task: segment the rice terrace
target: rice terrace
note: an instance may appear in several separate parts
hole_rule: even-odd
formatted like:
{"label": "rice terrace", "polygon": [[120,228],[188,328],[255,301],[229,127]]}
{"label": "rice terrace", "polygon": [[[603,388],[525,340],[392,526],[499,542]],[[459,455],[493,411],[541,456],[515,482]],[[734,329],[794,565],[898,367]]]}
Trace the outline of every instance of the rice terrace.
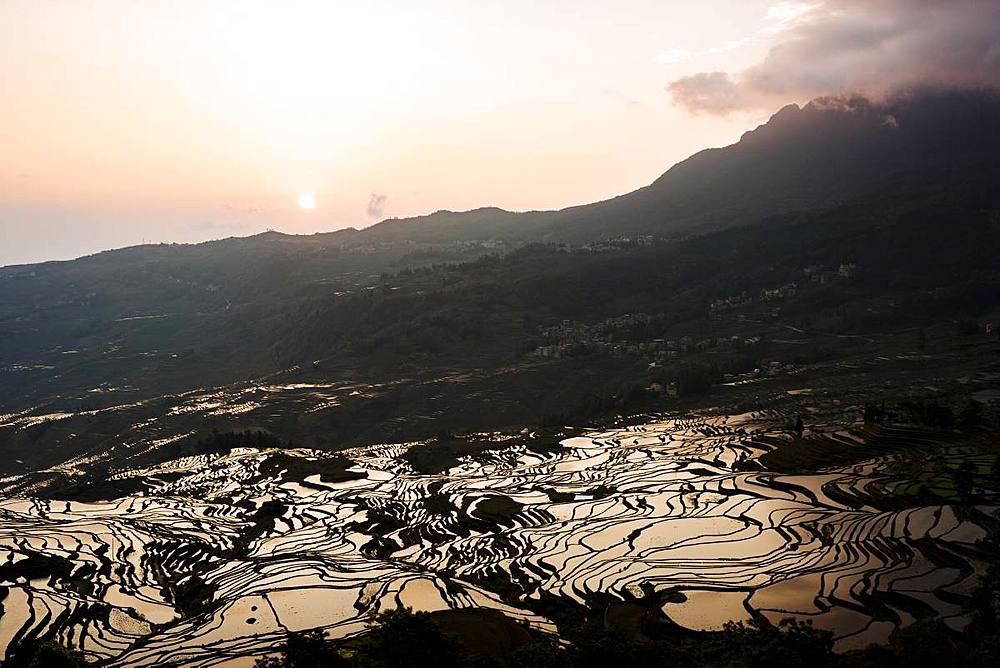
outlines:
{"label": "rice terrace", "polygon": [[[91,457],[71,460],[48,472],[52,482],[21,476],[7,477],[0,540],[7,553],[0,641],[9,644],[55,633],[111,665],[216,665],[273,650],[288,633],[323,628],[332,639],[363,635],[373,614],[403,606],[417,611],[494,610],[542,634],[557,634],[557,623],[545,613],[554,607],[653,611],[681,629],[710,631],[760,615],[774,624],[791,617],[832,633],[837,652],[885,642],[894,630],[930,616],[959,631],[971,621],[964,606],[995,553],[984,540],[995,528],[996,446],[978,423],[949,430],[876,415],[830,400],[829,389],[779,390],[773,408],[732,415],[704,409],[682,414],[640,415],[600,429],[567,427],[440,437],[418,442],[353,447],[335,452],[283,447],[263,432],[218,433],[184,451],[160,439],[133,443],[105,479]],[[258,387],[262,412],[286,393],[327,402],[329,389],[301,383]],[[73,416],[25,417],[8,422],[3,429],[30,429]],[[996,383],[995,374],[980,374],[954,384],[981,393]],[[209,404],[197,395],[186,399],[192,411],[216,411],[226,397]],[[810,426],[795,434],[794,415],[805,413]],[[754,391],[779,381],[762,380]]]}

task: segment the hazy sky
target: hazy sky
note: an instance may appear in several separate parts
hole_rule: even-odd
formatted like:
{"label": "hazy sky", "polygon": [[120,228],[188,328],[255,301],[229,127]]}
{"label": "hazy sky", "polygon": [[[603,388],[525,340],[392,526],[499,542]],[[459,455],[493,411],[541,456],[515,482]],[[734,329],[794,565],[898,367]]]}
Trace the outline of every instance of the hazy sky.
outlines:
{"label": "hazy sky", "polygon": [[[860,19],[877,6],[890,38],[907,28],[891,21],[912,14],[903,0],[780,2],[760,0],[495,0],[387,0],[298,2],[110,0],[3,0],[0,4],[0,265],[72,256],[144,241],[192,241],[264,231],[310,232],[370,224],[380,218],[493,205],[515,210],[555,208],[606,198],[645,185],[675,162],[704,147],[729,144],[783,103],[859,82],[801,76],[778,86],[767,65],[793,42],[800,49],[851,18],[860,34],[871,27]],[[297,204],[301,194],[312,193],[317,204],[308,212]],[[998,2],[970,2],[968,7],[994,7]],[[912,0],[911,5],[938,6],[933,0]]]}

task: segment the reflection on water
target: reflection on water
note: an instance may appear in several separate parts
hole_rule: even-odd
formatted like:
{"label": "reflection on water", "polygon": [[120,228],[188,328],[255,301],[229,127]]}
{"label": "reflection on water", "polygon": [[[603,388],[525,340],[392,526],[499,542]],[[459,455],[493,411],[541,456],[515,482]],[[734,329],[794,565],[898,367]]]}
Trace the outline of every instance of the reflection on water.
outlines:
{"label": "reflection on water", "polygon": [[[92,655],[122,666],[169,662],[206,666],[273,648],[287,631],[323,627],[335,638],[360,633],[372,612],[402,605],[422,610],[487,606],[551,632],[554,624],[529,609],[544,592],[583,604],[596,592],[625,597],[663,595],[662,611],[682,627],[710,630],[757,612],[775,622],[790,615],[835,632],[840,650],[884,639],[892,629],[931,609],[957,628],[967,622],[955,601],[972,590],[980,564],[969,556],[984,530],[945,505],[880,511],[863,495],[887,459],[807,476],[740,471],[737,463],[763,453],[774,423],[742,414],[730,418],[672,419],[565,439],[557,450],[541,455],[518,440],[460,463],[441,475],[417,475],[401,457],[408,445],[367,446],[344,453],[365,478],[327,483],[319,474],[261,473],[272,452],[244,449],[220,456],[192,457],[124,475],[161,477],[144,494],[97,504],[10,498],[0,501],[0,564],[51,555],[67,559],[68,570],[48,563],[43,578],[10,580],[0,625],[0,646],[54,630]],[[208,597],[184,617],[176,611],[171,589],[202,582]],[[477,584],[497,575],[516,580],[523,593],[519,602],[507,603]],[[284,451],[314,463],[320,452]]]}

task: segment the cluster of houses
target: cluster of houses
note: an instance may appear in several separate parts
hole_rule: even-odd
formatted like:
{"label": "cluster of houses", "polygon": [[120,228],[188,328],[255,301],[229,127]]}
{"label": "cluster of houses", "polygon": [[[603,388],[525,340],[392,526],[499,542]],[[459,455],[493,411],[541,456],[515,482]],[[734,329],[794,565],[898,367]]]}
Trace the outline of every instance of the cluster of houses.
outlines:
{"label": "cluster of houses", "polygon": [[803,274],[810,283],[827,284],[839,280],[850,278],[856,274],[858,270],[857,265],[853,263],[843,262],[835,269],[822,265],[811,265],[803,268]]}
{"label": "cluster of houses", "polygon": [[[738,294],[715,300],[709,306],[710,316],[714,319],[720,319],[724,313],[745,308],[756,303],[765,303],[779,301],[795,296],[800,289],[799,283],[794,281],[777,287],[762,289],[756,296],[745,291]],[[831,283],[837,280],[849,279],[857,273],[858,267],[855,263],[843,262],[835,269],[822,265],[810,265],[802,269],[806,282],[823,285]],[[777,315],[776,309],[772,309],[773,315]]]}
{"label": "cluster of houses", "polygon": [[798,368],[795,364],[783,362],[778,360],[770,360],[762,363],[760,367],[756,368],[749,372],[740,374],[723,374],[723,382],[728,383],[739,384],[753,381],[762,378],[779,376],[785,374],[795,373]]}
{"label": "cluster of houses", "polygon": [[[563,252],[606,252],[624,249],[656,245],[665,242],[666,238],[653,235],[624,235],[581,244],[573,244],[565,242],[556,242],[545,244],[549,248]],[[525,244],[523,243],[514,243],[499,239],[472,239],[470,240],[459,240],[452,243],[455,248],[462,251],[477,250],[484,250],[498,252],[509,250]]]}
{"label": "cluster of houses", "polygon": [[497,239],[473,239],[469,240],[460,240],[455,242],[455,246],[460,250],[477,250],[477,249],[498,251],[506,249],[508,245],[505,241]]}
{"label": "cluster of houses", "polygon": [[533,356],[543,358],[557,358],[593,354],[612,356],[634,356],[647,357],[655,364],[668,359],[711,349],[734,349],[759,343],[760,336],[738,336],[703,338],[698,339],[687,336],[676,338],[654,338],[642,341],[635,338],[634,333],[651,324],[652,318],[645,314],[627,314],[616,318],[605,320],[595,325],[589,325],[564,319],[561,324],[547,328],[539,327],[539,333],[549,343],[538,347],[532,352]]}
{"label": "cluster of houses", "polygon": [[794,296],[797,292],[799,286],[795,281],[772,289],[762,289],[756,297],[744,291],[739,294],[716,300],[709,305],[710,315],[715,316],[725,312],[734,310],[749,306],[756,302],[763,303],[781,300]]}
{"label": "cluster of houses", "polygon": [[604,252],[626,248],[631,248],[643,246],[653,246],[666,240],[664,238],[652,235],[638,235],[634,236],[622,236],[588,243],[578,246],[579,250],[590,252]]}
{"label": "cluster of houses", "polygon": [[[713,320],[721,320],[730,316],[731,312],[741,310],[756,303],[762,305],[772,302],[779,301],[794,296],[798,289],[798,285],[795,281],[775,288],[761,290],[756,297],[746,292],[713,301],[709,306],[709,317]],[[759,314],[773,319],[779,317],[780,309],[776,306],[763,309]],[[747,321],[747,313],[737,313],[735,318],[739,321]]]}

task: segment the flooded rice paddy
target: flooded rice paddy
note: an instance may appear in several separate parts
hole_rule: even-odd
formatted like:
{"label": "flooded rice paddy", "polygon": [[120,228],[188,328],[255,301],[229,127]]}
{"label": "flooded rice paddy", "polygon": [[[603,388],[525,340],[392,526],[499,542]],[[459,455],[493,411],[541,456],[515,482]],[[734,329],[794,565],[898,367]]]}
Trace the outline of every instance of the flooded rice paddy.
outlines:
{"label": "flooded rice paddy", "polygon": [[[9,645],[49,633],[114,666],[252,664],[251,658],[279,645],[286,632],[324,627],[332,638],[359,634],[373,613],[402,605],[421,610],[479,607],[497,609],[542,631],[556,632],[554,622],[532,611],[535,602],[548,596],[583,604],[599,594],[658,601],[665,615],[683,627],[706,631],[757,613],[774,622],[793,616],[834,632],[839,651],[883,641],[893,629],[930,613],[959,629],[967,622],[960,604],[984,568],[977,543],[986,533],[973,518],[994,508],[961,513],[946,505],[888,510],[870,500],[891,455],[803,476],[748,469],[744,464],[770,450],[781,437],[773,415],[656,419],[640,425],[564,437],[554,448],[532,449],[523,438],[497,436],[497,446],[436,475],[417,473],[402,455],[419,444],[376,445],[328,455],[317,451],[237,449],[222,455],[193,456],[115,474],[141,480],[144,491],[111,501],[90,503],[0,496],[0,657]],[[517,599],[490,592],[487,584],[499,577],[516,586]],[[344,475],[330,476],[322,462],[335,456],[350,459]],[[852,447],[863,447],[860,434],[847,429],[826,434]]]}

